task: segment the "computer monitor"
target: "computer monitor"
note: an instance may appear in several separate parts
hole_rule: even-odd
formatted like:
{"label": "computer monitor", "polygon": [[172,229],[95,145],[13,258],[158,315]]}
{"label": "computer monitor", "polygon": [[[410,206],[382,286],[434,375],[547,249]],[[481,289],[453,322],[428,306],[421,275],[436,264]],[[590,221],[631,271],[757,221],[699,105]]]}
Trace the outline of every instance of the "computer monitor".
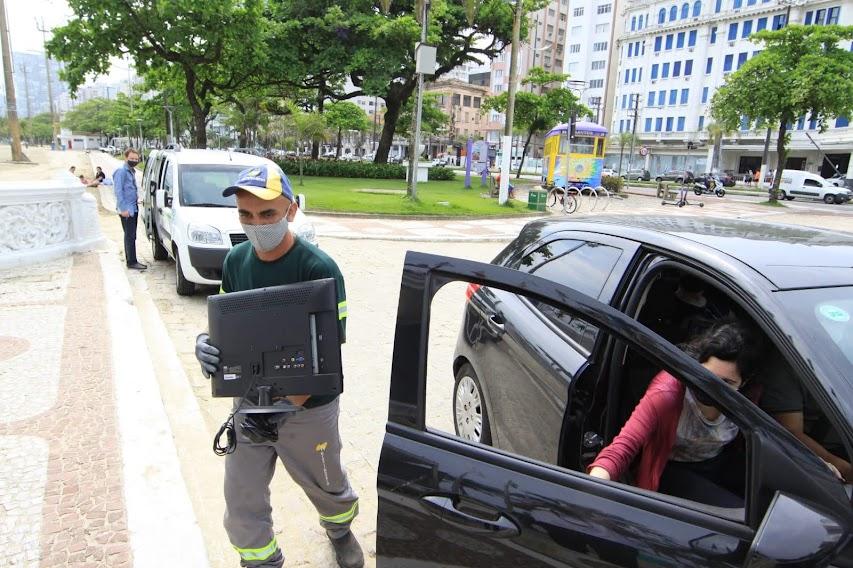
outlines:
{"label": "computer monitor", "polygon": [[334,278],[318,280],[211,296],[207,299],[210,343],[220,349],[220,367],[211,380],[213,397],[241,397],[247,394],[247,400],[260,405],[269,405],[272,399],[289,395],[336,395],[343,391],[343,383],[336,287]]}

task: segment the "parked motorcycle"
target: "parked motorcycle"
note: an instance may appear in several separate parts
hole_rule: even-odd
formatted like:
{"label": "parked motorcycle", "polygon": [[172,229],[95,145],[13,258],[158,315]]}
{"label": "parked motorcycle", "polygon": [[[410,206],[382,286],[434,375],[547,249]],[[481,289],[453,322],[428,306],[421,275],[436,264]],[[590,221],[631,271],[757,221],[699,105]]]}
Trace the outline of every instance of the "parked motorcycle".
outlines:
{"label": "parked motorcycle", "polygon": [[721,181],[716,176],[709,176],[700,176],[694,180],[693,190],[696,195],[711,194],[721,198],[725,196],[725,190]]}

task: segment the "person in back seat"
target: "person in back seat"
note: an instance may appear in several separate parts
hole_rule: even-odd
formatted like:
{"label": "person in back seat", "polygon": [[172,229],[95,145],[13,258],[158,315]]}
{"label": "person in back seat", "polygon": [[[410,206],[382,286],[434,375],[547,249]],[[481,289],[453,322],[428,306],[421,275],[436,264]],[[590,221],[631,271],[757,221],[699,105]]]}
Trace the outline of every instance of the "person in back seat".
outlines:
{"label": "person in back seat", "polygon": [[[619,480],[626,473],[635,457],[640,454],[639,464],[635,473],[635,483],[638,487],[717,506],[734,508],[743,506],[743,498],[726,488],[735,486],[739,475],[742,484],[743,472],[742,468],[730,468],[724,449],[738,435],[738,427],[720,411],[708,397],[698,390],[690,389],[666,371],[661,371],[654,379],[625,425],[609,446],[603,449],[587,470],[591,476],[609,480]],[[753,361],[758,354],[752,337],[739,322],[729,319],[712,324],[709,329],[685,346],[685,350],[706,368],[735,390],[743,388],[754,367]]]}

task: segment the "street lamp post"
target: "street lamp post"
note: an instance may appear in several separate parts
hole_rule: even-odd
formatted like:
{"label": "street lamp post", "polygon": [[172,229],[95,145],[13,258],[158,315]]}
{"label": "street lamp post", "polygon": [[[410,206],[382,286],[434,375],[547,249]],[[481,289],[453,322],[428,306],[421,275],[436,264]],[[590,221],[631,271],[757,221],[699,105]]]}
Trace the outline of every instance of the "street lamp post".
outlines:
{"label": "street lamp post", "polygon": [[137,118],[136,121],[137,122],[139,131],[138,148],[141,152],[142,148],[143,142],[142,123],[143,121],[141,118]]}
{"label": "street lamp post", "polygon": [[[414,137],[413,142],[414,148],[411,149],[409,178],[411,190],[410,195],[412,199],[417,199],[417,177],[419,156],[420,152],[419,148],[420,144],[422,110],[424,87],[424,75],[426,72],[433,73],[434,69],[419,68],[418,73],[418,78],[415,121]],[[428,17],[430,6],[429,0],[425,0],[423,4],[422,22],[420,48],[424,48],[426,45],[428,25]],[[422,62],[418,60],[418,67],[421,67]],[[420,49],[418,55],[422,53]]]}
{"label": "street lamp post", "polygon": [[509,80],[507,109],[505,120],[504,135],[502,141],[501,178],[499,190],[499,204],[507,203],[510,171],[511,149],[517,75],[518,59],[518,51],[520,39],[520,28],[523,9],[522,0],[515,0],[514,16],[513,23]]}

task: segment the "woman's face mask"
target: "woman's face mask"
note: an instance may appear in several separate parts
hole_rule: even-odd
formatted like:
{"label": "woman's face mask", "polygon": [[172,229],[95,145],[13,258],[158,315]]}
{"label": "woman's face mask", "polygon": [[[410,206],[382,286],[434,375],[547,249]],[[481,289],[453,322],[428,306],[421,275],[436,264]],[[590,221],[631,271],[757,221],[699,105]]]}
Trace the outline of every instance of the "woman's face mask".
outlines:
{"label": "woman's face mask", "polygon": [[289,206],[287,211],[280,221],[269,224],[241,224],[246,234],[248,239],[256,250],[260,252],[268,252],[276,248],[284,239],[289,229],[288,215],[290,210]]}

